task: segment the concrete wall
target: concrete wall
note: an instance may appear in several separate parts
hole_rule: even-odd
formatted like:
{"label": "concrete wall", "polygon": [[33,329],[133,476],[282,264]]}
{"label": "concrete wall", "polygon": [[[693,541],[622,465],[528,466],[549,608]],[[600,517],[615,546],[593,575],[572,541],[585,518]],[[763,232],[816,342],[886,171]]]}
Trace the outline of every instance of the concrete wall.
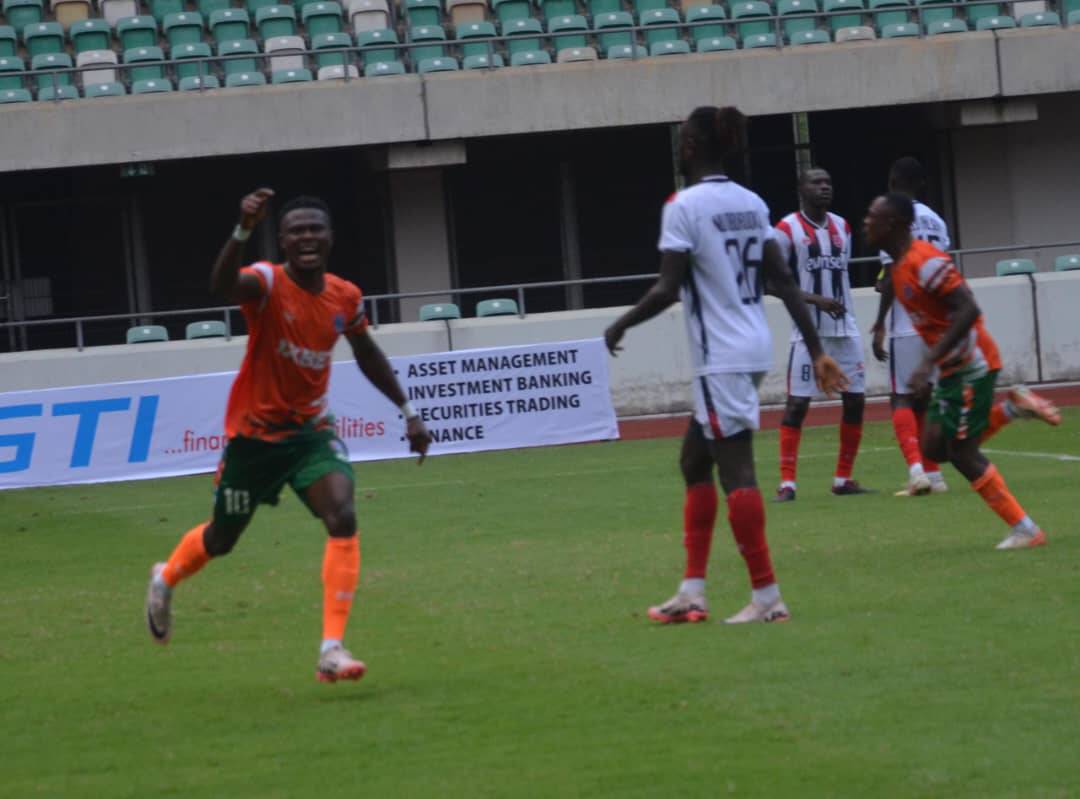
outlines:
{"label": "concrete wall", "polygon": [[[393,227],[397,282],[396,291],[406,293],[445,289],[455,283],[451,270],[445,199],[443,184],[443,172],[441,168],[427,168],[391,171],[389,177],[394,222]],[[401,300],[401,318],[410,319],[418,318],[420,305],[431,302],[450,301],[450,296]]]}
{"label": "concrete wall", "polygon": [[951,101],[1080,89],[1080,65],[1075,57],[1080,32],[1045,28],[1003,33],[976,32],[916,40],[909,39],[647,59],[634,63],[573,64],[324,83],[50,103],[0,106],[0,171],[239,154],[668,122],[683,118],[691,107],[708,102],[734,104],[751,114],[758,114]]}
{"label": "concrete wall", "polygon": [[[1080,307],[1080,272],[1038,275],[1035,280],[1042,348],[1041,362],[1036,357],[1032,283],[1026,277],[979,279],[970,282],[1005,360],[1002,383],[1039,380],[1040,366],[1044,380],[1080,380],[1080,326],[1075,323],[1076,309]],[[4,391],[67,386],[233,370],[238,366],[244,351],[245,339],[98,347],[86,351],[62,350],[0,355]],[[614,404],[620,416],[681,411],[689,408],[690,365],[681,307],[675,306],[654,320],[627,333],[624,352],[610,362]],[[455,349],[595,338],[625,309],[611,308],[535,315],[522,319],[507,317],[462,320],[451,324]],[[447,350],[447,327],[441,322],[383,325],[374,335],[389,355],[406,355]],[[766,297],[766,309],[773,334],[774,366],[761,389],[764,403],[783,401],[790,322],[780,302]],[[863,339],[870,395],[888,392],[888,369],[871,358],[868,336]],[[861,331],[868,330],[876,313],[877,297],[870,289],[855,290],[855,311]],[[334,356],[342,361],[351,357],[346,344],[341,342]]]}

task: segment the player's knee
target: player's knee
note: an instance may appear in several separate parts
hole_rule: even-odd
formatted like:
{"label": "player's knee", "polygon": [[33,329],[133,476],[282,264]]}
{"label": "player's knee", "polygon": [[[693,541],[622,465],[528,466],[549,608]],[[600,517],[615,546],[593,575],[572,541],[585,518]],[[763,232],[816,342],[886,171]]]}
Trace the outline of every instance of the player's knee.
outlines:
{"label": "player's knee", "polygon": [[844,423],[855,424],[860,423],[863,418],[865,403],[865,394],[844,393],[842,396],[842,415]]}
{"label": "player's knee", "polygon": [[211,557],[221,557],[232,551],[239,537],[240,531],[231,531],[221,526],[209,523],[204,531],[203,540],[204,548]]}
{"label": "player's knee", "polygon": [[356,520],[354,508],[344,507],[330,512],[324,515],[323,520],[329,535],[335,538],[348,538],[354,535],[356,531]]}
{"label": "player's knee", "polygon": [[680,458],[680,469],[685,481],[687,485],[692,485],[711,480],[712,476],[712,464],[711,459],[707,460],[684,453]]}
{"label": "player's knee", "polygon": [[790,427],[801,427],[804,421],[808,411],[810,403],[809,398],[795,397],[789,397],[785,409],[784,417],[782,421],[782,425]]}

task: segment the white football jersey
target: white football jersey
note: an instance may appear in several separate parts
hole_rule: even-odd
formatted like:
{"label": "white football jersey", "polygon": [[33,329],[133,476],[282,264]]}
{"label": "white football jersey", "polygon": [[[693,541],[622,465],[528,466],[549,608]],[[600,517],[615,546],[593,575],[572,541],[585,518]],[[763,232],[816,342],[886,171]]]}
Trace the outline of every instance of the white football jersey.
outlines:
{"label": "white football jersey", "polygon": [[[926,241],[941,250],[946,251],[950,248],[951,244],[946,224],[939,215],[923,203],[916,201],[914,205],[915,219],[910,230],[914,238]],[[886,328],[891,337],[898,337],[918,335],[907,311],[900,303],[894,301],[888,315]],[[878,254],[882,264],[887,265],[892,262],[888,254],[883,251]]]}
{"label": "white football jersey", "polygon": [[[819,309],[811,307],[810,312],[820,337],[858,337],[858,328],[854,317],[848,265],[851,255],[852,236],[850,226],[842,217],[829,212],[823,225],[816,225],[800,211],[787,215],[777,225],[777,240],[798,284],[803,291],[838,300],[847,311],[842,318],[836,319]],[[793,324],[791,341],[802,341],[802,335]]]}
{"label": "white football jersey", "polygon": [[691,267],[681,293],[695,375],[737,372],[765,372],[773,365],[771,339],[762,302],[763,289],[762,254],[765,241],[775,238],[766,204],[758,195],[723,176],[712,176],[673,195],[664,206],[659,247],[661,251],[687,252],[693,257]]}

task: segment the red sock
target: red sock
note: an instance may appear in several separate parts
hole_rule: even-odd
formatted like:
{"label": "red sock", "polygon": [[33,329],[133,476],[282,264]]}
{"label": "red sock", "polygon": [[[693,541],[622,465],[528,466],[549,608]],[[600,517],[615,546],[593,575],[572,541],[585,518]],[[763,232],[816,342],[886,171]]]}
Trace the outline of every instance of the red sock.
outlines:
{"label": "red sock", "polygon": [[688,579],[697,578],[705,579],[718,505],[718,493],[715,485],[710,478],[709,482],[691,485],[687,487],[684,509],[684,543],[687,557],[684,577]]}
{"label": "red sock", "polygon": [[780,426],[780,464],[781,480],[794,483],[796,479],[796,472],[798,452],[801,436],[801,428],[784,425]]}
{"label": "red sock", "polygon": [[862,435],[862,422],[856,423],[841,422],[840,431],[840,446],[835,476],[846,480],[851,477]]}
{"label": "red sock", "polygon": [[162,578],[167,585],[174,587],[182,580],[195,574],[212,558],[204,547],[203,536],[206,525],[205,523],[196,526],[187,532],[173,551],[162,573]]}
{"label": "red sock", "polygon": [[[922,454],[921,460],[925,473],[941,472],[940,465],[932,459]],[[925,424],[926,413],[924,412],[915,415],[917,425],[918,441],[922,441],[922,436]]]}
{"label": "red sock", "polygon": [[894,433],[905,461],[909,467],[920,462],[921,458],[919,442],[920,438],[920,426],[917,418],[911,407],[898,407],[893,409],[892,418]]}
{"label": "red sock", "polygon": [[764,506],[761,494],[757,487],[736,489],[728,495],[727,500],[729,511],[728,517],[740,552],[747,566],[751,582],[752,588],[756,589],[765,587],[776,582],[765,533],[765,519]]}
{"label": "red sock", "polygon": [[991,409],[987,428],[982,434],[980,441],[986,441],[998,432],[1002,428],[1009,423],[1012,419],[1006,412],[1004,406],[1004,402],[998,402]]}

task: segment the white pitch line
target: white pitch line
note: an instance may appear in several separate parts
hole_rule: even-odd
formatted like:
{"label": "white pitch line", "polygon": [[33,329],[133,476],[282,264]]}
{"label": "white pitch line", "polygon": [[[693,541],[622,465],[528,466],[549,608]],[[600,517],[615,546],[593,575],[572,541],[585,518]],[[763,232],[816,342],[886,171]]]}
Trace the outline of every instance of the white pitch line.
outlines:
{"label": "white pitch line", "polygon": [[1015,456],[1059,461],[1060,462],[1080,462],[1080,456],[1068,454],[1039,452],[1007,450],[991,449],[983,449],[981,452],[998,455],[1011,455]]}

